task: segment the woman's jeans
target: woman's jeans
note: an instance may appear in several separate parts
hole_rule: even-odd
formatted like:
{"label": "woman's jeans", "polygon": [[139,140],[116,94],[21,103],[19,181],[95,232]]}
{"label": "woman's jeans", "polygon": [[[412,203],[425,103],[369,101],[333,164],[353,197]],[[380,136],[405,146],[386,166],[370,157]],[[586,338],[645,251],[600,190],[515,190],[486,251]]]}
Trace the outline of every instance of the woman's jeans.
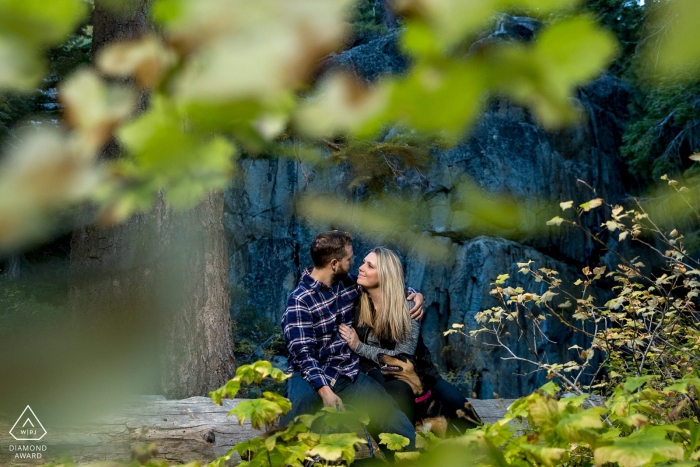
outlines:
{"label": "woman's jeans", "polygon": [[[442,408],[442,413],[449,421],[448,431],[453,434],[459,434],[478,425],[469,421],[458,415],[458,410],[479,421],[478,415],[467,407],[468,401],[458,389],[442,378],[438,378],[434,386],[430,388],[434,399],[440,401]],[[394,399],[400,408],[412,423],[416,423],[415,406],[415,400],[416,396],[408,384],[393,377],[385,377],[379,369],[373,369],[367,374],[379,383]]]}

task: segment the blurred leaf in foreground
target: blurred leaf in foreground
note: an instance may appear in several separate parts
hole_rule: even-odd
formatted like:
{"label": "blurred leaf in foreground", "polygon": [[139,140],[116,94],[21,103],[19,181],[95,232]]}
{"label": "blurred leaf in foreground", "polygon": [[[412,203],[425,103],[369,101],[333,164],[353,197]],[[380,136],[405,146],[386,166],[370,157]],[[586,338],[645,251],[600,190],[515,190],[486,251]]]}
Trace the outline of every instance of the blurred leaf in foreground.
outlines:
{"label": "blurred leaf in foreground", "polygon": [[221,136],[213,136],[186,131],[186,120],[170,102],[161,96],[154,96],[151,108],[138,118],[119,129],[118,138],[128,151],[131,157],[124,162],[132,165],[132,173],[139,174],[154,181],[153,192],[154,197],[160,187],[165,188],[169,202],[178,207],[191,207],[210,189],[222,189],[228,181],[233,168],[233,157],[236,151],[234,146]]}
{"label": "blurred leaf in foreground", "polygon": [[331,136],[339,133],[356,132],[364,125],[367,120],[377,114],[386,106],[389,95],[389,89],[384,86],[375,86],[371,87],[354,76],[344,73],[336,73],[324,79],[315,95],[299,106],[296,117],[300,130],[310,136]]}
{"label": "blurred leaf in foreground", "polygon": [[126,77],[133,76],[138,84],[143,87],[151,87],[160,81],[169,67],[174,64],[175,57],[173,52],[164,47],[160,39],[154,36],[147,36],[136,41],[120,42],[110,44],[100,51],[97,61],[98,68],[104,73],[111,76]]}
{"label": "blurred leaf in foreground", "polygon": [[656,78],[671,77],[689,79],[696,79],[700,70],[700,30],[697,25],[700,17],[700,3],[696,0],[674,0],[659,3],[658,7],[654,9],[652,19],[648,24],[647,38],[644,45],[644,58],[647,66]]}
{"label": "blurred leaf in foreground", "polygon": [[443,242],[442,235],[470,237],[481,235],[498,235],[511,238],[521,234],[528,228],[541,229],[540,227],[526,225],[515,200],[487,192],[471,180],[462,180],[453,194],[448,198],[437,197],[433,200],[421,198],[404,199],[387,196],[377,196],[363,203],[348,202],[323,194],[304,196],[297,201],[297,212],[309,221],[360,233],[365,237],[374,237],[396,243],[406,250],[417,250],[432,261],[446,260],[453,251]]}
{"label": "blurred leaf in foreground", "polygon": [[442,47],[448,47],[468,35],[477,32],[483,28],[496,13],[514,10],[523,11],[530,16],[544,16],[559,10],[574,6],[579,0],[488,0],[474,1],[452,0],[396,0],[395,4],[399,11],[410,16],[420,16],[424,18],[438,40]]}
{"label": "blurred leaf in foreground", "polygon": [[100,171],[94,164],[94,155],[76,140],[55,128],[37,128],[18,135],[22,143],[7,154],[0,167],[0,249],[8,249],[37,240],[45,235],[49,228],[52,216],[59,209],[85,199],[90,195],[102,179]]}
{"label": "blurred leaf in foreground", "polygon": [[345,202],[325,195],[320,194],[301,197],[297,201],[297,211],[308,221],[329,224],[336,228],[351,230],[361,233],[367,237],[374,235],[381,238],[385,238],[397,243],[407,250],[414,249],[426,254],[431,260],[439,262],[449,257],[451,250],[443,243],[427,234],[418,233],[412,230],[412,216],[415,206],[414,202],[389,199],[375,200],[374,202],[358,204]]}
{"label": "blurred leaf in foreground", "polygon": [[574,121],[578,115],[571,103],[571,98],[577,87],[600,74],[618,52],[614,37],[588,17],[577,17],[558,22],[544,29],[538,36],[533,46],[522,48],[512,44],[505,45],[486,52],[485,59],[491,72],[490,82],[494,83],[495,90],[512,98],[518,103],[532,107],[540,122],[547,127],[557,127]]}
{"label": "blurred leaf in foreground", "polygon": [[97,151],[106,143],[119,123],[127,118],[135,109],[136,97],[131,89],[118,85],[107,85],[93,70],[83,69],[76,73],[60,86],[59,99],[64,107],[65,122],[77,132],[90,150]]}
{"label": "blurred leaf in foreground", "polygon": [[57,45],[66,38],[83,18],[87,11],[87,4],[82,0],[52,0],[48,2],[40,0],[0,0],[0,90],[25,91],[31,90],[41,79],[45,69],[43,55],[46,48]]}
{"label": "blurred leaf in foreground", "polygon": [[345,19],[349,5],[349,1],[301,0],[290,2],[263,0],[252,2],[236,0],[216,0],[205,2],[178,0],[160,0],[154,7],[154,16],[164,25],[166,38],[176,50],[193,55],[176,81],[176,93],[187,100],[206,99],[271,98],[288,88],[298,86],[316,68],[318,60],[339,46],[345,34]]}

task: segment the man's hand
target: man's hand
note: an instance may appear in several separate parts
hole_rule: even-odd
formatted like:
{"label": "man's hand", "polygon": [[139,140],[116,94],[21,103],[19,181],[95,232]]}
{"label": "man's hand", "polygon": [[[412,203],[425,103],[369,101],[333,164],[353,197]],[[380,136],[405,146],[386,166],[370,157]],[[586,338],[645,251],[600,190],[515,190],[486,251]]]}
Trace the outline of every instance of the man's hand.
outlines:
{"label": "man's hand", "polygon": [[329,386],[323,386],[317,391],[319,395],[323,401],[323,405],[329,407],[334,407],[339,410],[344,410],[344,406],[342,401],[333,391]]}
{"label": "man's hand", "polygon": [[356,331],[351,327],[344,324],[340,324],[339,331],[341,336],[347,343],[350,349],[354,351],[357,347],[359,343],[359,338]]}
{"label": "man's hand", "polygon": [[421,321],[423,317],[424,313],[423,307],[424,303],[424,296],[419,292],[410,294],[406,297],[408,301],[414,301],[414,307],[410,311],[411,318],[417,321]]}

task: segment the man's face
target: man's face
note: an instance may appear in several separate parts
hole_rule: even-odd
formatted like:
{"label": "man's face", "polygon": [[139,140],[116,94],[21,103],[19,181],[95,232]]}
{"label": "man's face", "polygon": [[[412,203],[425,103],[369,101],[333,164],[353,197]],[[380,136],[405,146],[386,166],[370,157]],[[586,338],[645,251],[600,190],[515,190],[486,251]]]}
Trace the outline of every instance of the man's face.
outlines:
{"label": "man's face", "polygon": [[353,264],[353,249],[351,245],[346,247],[346,255],[340,260],[333,260],[334,274],[334,282],[335,282],[347,276]]}

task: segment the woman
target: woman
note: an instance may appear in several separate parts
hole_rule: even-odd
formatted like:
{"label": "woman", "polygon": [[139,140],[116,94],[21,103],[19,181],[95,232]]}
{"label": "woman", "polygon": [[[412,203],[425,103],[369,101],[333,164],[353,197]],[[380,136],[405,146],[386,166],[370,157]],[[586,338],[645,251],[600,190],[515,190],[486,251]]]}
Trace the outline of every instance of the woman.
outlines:
{"label": "woman", "polygon": [[395,253],[387,248],[376,247],[367,255],[359,269],[357,282],[362,288],[362,295],[354,314],[354,328],[344,325],[340,325],[340,333],[351,349],[360,356],[362,370],[379,382],[395,399],[403,412],[415,424],[415,395],[408,384],[391,376],[385,376],[380,370],[379,354],[395,355],[406,354],[415,357],[415,366],[426,386],[442,403],[445,414],[456,428],[462,431],[475,425],[459,417],[458,411],[465,411],[466,398],[453,386],[442,379],[430,360],[430,354],[420,338],[420,322],[410,319],[409,310],[412,304],[405,299],[403,270],[399,259]]}

